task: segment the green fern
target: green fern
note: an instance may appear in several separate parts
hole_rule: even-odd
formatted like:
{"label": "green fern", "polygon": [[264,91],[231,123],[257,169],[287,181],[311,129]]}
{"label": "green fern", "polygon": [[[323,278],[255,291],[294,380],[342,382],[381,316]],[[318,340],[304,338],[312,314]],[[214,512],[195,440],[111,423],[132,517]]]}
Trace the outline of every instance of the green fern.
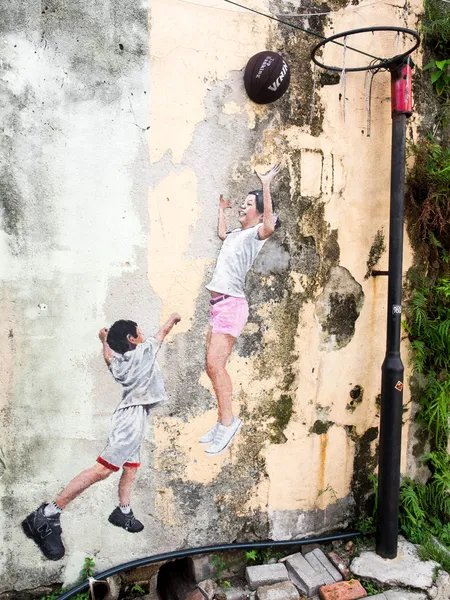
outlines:
{"label": "green fern", "polygon": [[[412,364],[415,372],[420,375],[422,384],[418,396],[419,405],[418,420],[427,432],[432,451],[423,457],[423,462],[430,468],[431,476],[425,485],[406,478],[402,483],[400,493],[400,521],[401,529],[410,540],[423,546],[423,554],[429,557],[441,555],[433,543],[433,538],[439,539],[442,544],[450,548],[450,457],[447,450],[449,436],[450,402],[450,278],[446,276],[433,283],[423,279],[414,281],[415,290],[407,310],[404,328],[411,342]],[[435,246],[439,247],[439,240],[431,239]]]}

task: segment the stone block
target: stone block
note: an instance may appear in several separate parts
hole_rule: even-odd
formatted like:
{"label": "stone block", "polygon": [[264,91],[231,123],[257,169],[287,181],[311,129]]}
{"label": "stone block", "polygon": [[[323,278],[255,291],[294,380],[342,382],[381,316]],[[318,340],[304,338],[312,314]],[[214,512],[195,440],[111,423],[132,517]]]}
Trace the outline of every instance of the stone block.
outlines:
{"label": "stone block", "polygon": [[297,589],[293,583],[289,581],[284,581],[279,583],[271,585],[258,587],[256,595],[257,600],[299,600],[299,594]]}
{"label": "stone block", "polygon": [[20,590],[20,593],[16,590],[8,591],[4,592],[0,592],[0,596],[1,600],[17,600],[19,597],[23,600],[32,600],[36,599],[39,600],[48,595],[54,595],[57,588],[59,591],[60,585],[54,586],[41,586],[34,588],[30,590]]}
{"label": "stone block", "polygon": [[321,549],[315,549],[312,553],[308,554],[306,558],[307,560],[311,560],[313,556],[318,560],[322,568],[326,570],[332,578],[334,582],[342,581],[343,578],[339,571],[333,566]]}
{"label": "stone block", "polygon": [[289,580],[289,575],[286,566],[282,563],[275,563],[277,564],[265,565],[260,565],[247,567],[245,573],[246,579],[251,589],[256,589],[262,586],[265,586]]}
{"label": "stone block", "polygon": [[307,556],[305,555],[312,552],[316,549],[320,549],[321,548],[319,544],[311,543],[313,544],[305,544],[301,546],[301,552],[303,556]]}
{"label": "stone block", "polygon": [[419,556],[415,545],[407,541],[403,538],[399,537],[397,557],[393,560],[382,558],[373,552],[364,552],[358,557],[353,560],[350,567],[352,572],[358,576],[386,586],[409,587],[419,590],[426,590],[432,586],[434,577],[435,568],[440,566],[434,561],[422,561]]}
{"label": "stone block", "polygon": [[158,573],[156,573],[150,578],[149,585],[149,593],[142,597],[142,600],[160,600],[160,597],[157,588]]}
{"label": "stone block", "polygon": [[200,589],[196,588],[190,592],[185,596],[185,600],[205,600],[204,596]]}
{"label": "stone block", "polygon": [[147,583],[150,581],[154,574],[158,572],[160,567],[165,563],[163,562],[159,563],[156,563],[141,567],[136,568],[121,574],[122,581],[127,585],[131,585],[143,583]]}
{"label": "stone block", "polygon": [[334,552],[328,554],[329,561],[334,565],[341,575],[344,580],[349,580],[351,577],[350,571],[348,568],[348,559],[341,556]]}
{"label": "stone block", "polygon": [[305,555],[305,559],[314,570],[317,574],[322,573],[322,582],[321,580],[322,585],[326,585],[330,584],[335,583],[335,579],[329,574],[327,570],[325,570],[315,554],[314,551]]}
{"label": "stone block", "polygon": [[244,588],[240,586],[236,586],[232,584],[232,586],[225,590],[216,591],[215,598],[222,600],[246,600],[248,593]]}
{"label": "stone block", "polygon": [[337,582],[331,585],[322,586],[319,591],[319,596],[321,600],[358,600],[367,596],[367,593],[359,581],[352,579],[353,580]]}
{"label": "stone block", "polygon": [[200,555],[188,557],[189,572],[192,579],[197,583],[209,579],[214,579],[216,574],[216,566],[211,562],[212,554],[204,554]]}
{"label": "stone block", "polygon": [[286,558],[285,563],[289,573],[289,577],[291,580],[301,593],[309,597],[310,597],[318,593],[319,587],[325,583],[323,571],[317,572],[313,568],[302,555],[301,553],[297,553]]}
{"label": "stone block", "polygon": [[[403,590],[388,590],[383,593],[384,599],[382,600],[427,600],[427,596],[425,593],[415,592],[411,592]],[[371,600],[377,597],[373,596],[372,595]],[[445,597],[448,598],[448,596]]]}
{"label": "stone block", "polygon": [[371,596],[370,595],[370,600],[427,600],[427,595],[422,593],[414,592],[410,592],[402,590],[390,590]]}
{"label": "stone block", "polygon": [[437,581],[428,592],[429,596],[434,600],[449,600],[450,596],[450,574],[441,570]]}
{"label": "stone block", "polygon": [[121,580],[119,575],[114,575],[109,577],[105,580],[108,582],[110,591],[109,593],[108,600],[118,600],[120,594],[121,588]]}
{"label": "stone block", "polygon": [[210,579],[199,582],[197,587],[202,593],[205,599],[206,600],[212,600],[214,597],[217,587],[217,586],[213,580]]}

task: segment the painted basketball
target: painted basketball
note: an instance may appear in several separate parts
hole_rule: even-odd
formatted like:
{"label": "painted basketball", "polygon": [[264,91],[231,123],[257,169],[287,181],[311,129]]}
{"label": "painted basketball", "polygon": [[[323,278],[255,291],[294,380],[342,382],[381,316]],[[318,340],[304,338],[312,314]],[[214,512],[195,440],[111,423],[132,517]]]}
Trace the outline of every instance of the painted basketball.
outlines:
{"label": "painted basketball", "polygon": [[288,88],[290,80],[290,70],[286,61],[279,53],[267,51],[263,51],[251,57],[246,66],[244,76],[244,83],[247,94],[252,101],[259,104],[268,104],[277,100],[285,93]]}

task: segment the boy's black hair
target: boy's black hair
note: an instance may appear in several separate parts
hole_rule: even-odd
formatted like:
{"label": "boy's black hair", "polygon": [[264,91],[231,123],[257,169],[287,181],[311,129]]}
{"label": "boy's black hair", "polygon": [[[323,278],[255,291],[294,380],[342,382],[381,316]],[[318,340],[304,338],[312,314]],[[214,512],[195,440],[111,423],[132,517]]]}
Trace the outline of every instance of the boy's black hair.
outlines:
{"label": "boy's black hair", "polygon": [[[263,190],[254,190],[249,192],[248,191],[248,195],[254,195],[256,199],[256,208],[259,213],[262,214],[264,213],[264,209]],[[275,229],[278,229],[281,225],[279,218],[277,218],[275,226]],[[275,204],[272,198],[272,207],[274,214],[275,212]]]}
{"label": "boy's black hair", "polygon": [[119,354],[123,354],[131,349],[127,337],[129,334],[133,337],[137,337],[137,323],[130,320],[119,320],[114,323],[108,331],[107,342],[111,349]]}

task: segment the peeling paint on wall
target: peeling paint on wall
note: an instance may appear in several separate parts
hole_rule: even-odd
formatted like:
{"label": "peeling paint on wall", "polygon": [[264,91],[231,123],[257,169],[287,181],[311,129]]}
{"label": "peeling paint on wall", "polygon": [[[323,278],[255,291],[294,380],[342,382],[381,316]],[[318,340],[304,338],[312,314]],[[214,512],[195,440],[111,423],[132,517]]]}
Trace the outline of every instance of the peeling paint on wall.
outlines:
{"label": "peeling paint on wall", "polygon": [[[1,397],[0,402],[1,590],[24,589],[62,580],[81,551],[95,556],[98,569],[161,551],[221,541],[293,538],[341,526],[368,504],[367,476],[376,468],[380,375],[384,346],[386,281],[365,276],[370,263],[384,260],[378,236],[388,220],[390,114],[388,77],[380,73],[374,90],[371,138],[366,138],[364,75],[347,75],[345,122],[340,79],[323,73],[317,78],[315,105],[311,120],[313,73],[310,60],[311,40],[302,33],[240,10],[224,10],[220,0],[200,0],[200,6],[172,0],[146,2],[42,3],[15,1],[3,19],[2,105],[0,239],[2,290]],[[67,554],[63,562],[44,562],[18,525],[33,507],[53,499],[69,479],[94,462],[107,439],[111,416],[120,400],[118,388],[104,366],[97,331],[119,319],[134,319],[148,336],[175,310],[183,318],[158,355],[170,401],[153,410],[133,497],[133,510],[146,527],[137,537],[109,524],[107,518],[118,501],[114,475],[90,489],[61,516]],[[216,234],[220,193],[232,201],[230,229],[239,226],[236,207],[259,182],[253,171],[263,172],[279,161],[282,167],[271,189],[281,225],[265,243],[246,279],[245,292],[250,308],[249,320],[235,345],[227,367],[233,383],[233,405],[244,425],[227,451],[219,456],[207,456],[197,439],[216,422],[216,400],[205,367],[206,337],[209,325],[209,294],[206,288],[221,246]],[[264,49],[282,52],[292,71],[289,91],[274,105],[258,106],[247,100],[242,73],[250,56]],[[308,1],[304,11],[338,9],[331,17],[298,18],[299,23],[326,34],[380,21],[413,26],[419,6],[387,5],[339,11],[342,3],[317,6]],[[287,6],[263,0],[253,5],[262,12],[283,13]],[[405,270],[412,260],[409,246],[405,243]],[[409,434],[408,421],[403,429],[404,450]]]}

